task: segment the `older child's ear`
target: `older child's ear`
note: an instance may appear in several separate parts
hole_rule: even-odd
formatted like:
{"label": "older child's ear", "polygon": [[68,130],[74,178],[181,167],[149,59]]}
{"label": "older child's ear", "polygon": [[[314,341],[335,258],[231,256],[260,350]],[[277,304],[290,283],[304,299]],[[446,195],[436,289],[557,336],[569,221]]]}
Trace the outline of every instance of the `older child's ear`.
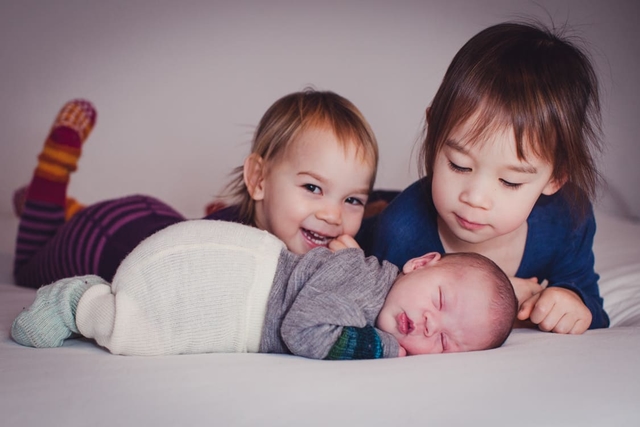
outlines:
{"label": "older child's ear", "polygon": [[543,189],[542,194],[549,196],[555,194],[566,182],[566,178],[558,179],[552,177]]}
{"label": "older child's ear", "polygon": [[441,258],[441,254],[437,252],[431,252],[416,258],[411,259],[404,264],[402,271],[403,273],[407,274],[418,269],[428,266],[436,262]]}
{"label": "older child's ear", "polygon": [[253,200],[262,200],[264,197],[264,183],[265,167],[263,158],[257,154],[253,153],[246,158],[243,167],[243,178],[249,194]]}

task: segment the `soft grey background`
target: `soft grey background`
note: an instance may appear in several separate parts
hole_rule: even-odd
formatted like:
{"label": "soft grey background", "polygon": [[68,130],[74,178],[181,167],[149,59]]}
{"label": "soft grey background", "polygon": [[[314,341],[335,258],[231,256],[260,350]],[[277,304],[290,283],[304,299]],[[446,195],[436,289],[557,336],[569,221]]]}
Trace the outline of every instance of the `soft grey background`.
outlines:
{"label": "soft grey background", "polygon": [[381,161],[377,184],[378,188],[404,188],[416,178],[415,142],[423,115],[454,53],[473,35],[488,25],[523,16],[568,25],[588,43],[601,78],[606,151],[599,162],[609,185],[602,189],[598,208],[625,216],[640,217],[640,159],[638,107],[640,92],[637,82],[640,35],[640,2],[617,0],[471,0],[361,1],[335,0],[313,1],[166,1],[3,0],[0,4],[0,213],[10,215],[12,190],[28,182],[56,111],[68,100],[79,96],[91,100],[98,109],[98,124],[86,144],[78,172],[73,176],[70,193],[86,203],[133,193],[152,194],[168,202],[189,217],[197,217],[227,179],[227,173],[244,159],[253,128],[267,107],[280,96],[309,85],[338,92],[352,100],[371,122],[381,145]]}

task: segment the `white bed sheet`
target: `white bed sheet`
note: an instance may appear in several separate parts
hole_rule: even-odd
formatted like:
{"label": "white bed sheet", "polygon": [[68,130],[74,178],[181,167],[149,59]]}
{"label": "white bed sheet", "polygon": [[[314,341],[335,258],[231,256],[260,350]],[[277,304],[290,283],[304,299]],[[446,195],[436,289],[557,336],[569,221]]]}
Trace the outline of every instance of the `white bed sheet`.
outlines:
{"label": "white bed sheet", "polygon": [[503,347],[490,351],[369,361],[326,362],[281,355],[245,354],[215,354],[161,357],[135,357],[113,356],[88,341],[71,340],[60,349],[33,349],[18,346],[9,337],[10,323],[23,307],[32,303],[35,291],[14,286],[10,277],[11,254],[17,221],[8,217],[0,219],[0,426],[93,426],[152,425],[157,426],[252,425],[269,426],[310,425],[382,426],[414,423],[442,426],[490,425],[495,426],[640,426],[640,226],[598,213],[598,233],[596,237],[596,266],[601,275],[601,290],[614,327],[604,330],[590,331],[580,336],[564,336],[528,330],[515,330]]}

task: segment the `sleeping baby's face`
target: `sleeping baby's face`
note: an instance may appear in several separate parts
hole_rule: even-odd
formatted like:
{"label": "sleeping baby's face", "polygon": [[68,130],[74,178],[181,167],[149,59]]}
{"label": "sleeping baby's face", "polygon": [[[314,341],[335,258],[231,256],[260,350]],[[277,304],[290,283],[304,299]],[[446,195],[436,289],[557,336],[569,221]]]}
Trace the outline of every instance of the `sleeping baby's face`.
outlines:
{"label": "sleeping baby's face", "polygon": [[491,289],[490,284],[479,283],[487,277],[471,268],[441,257],[436,253],[431,253],[407,262],[390,291],[376,321],[376,327],[393,335],[409,355],[480,350],[489,348],[492,340],[491,327]]}

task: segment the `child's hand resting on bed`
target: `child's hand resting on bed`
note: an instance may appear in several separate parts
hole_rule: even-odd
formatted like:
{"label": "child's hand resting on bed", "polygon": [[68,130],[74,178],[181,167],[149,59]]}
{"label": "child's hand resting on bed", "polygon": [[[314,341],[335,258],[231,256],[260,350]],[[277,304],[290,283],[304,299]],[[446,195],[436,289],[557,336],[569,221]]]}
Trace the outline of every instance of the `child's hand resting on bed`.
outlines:
{"label": "child's hand resting on bed", "polygon": [[592,320],[592,315],[590,311],[576,293],[568,289],[559,287],[548,287],[528,299],[521,304],[517,317],[520,321],[529,319],[532,323],[536,324],[540,330],[566,334],[583,334],[589,327]]}

